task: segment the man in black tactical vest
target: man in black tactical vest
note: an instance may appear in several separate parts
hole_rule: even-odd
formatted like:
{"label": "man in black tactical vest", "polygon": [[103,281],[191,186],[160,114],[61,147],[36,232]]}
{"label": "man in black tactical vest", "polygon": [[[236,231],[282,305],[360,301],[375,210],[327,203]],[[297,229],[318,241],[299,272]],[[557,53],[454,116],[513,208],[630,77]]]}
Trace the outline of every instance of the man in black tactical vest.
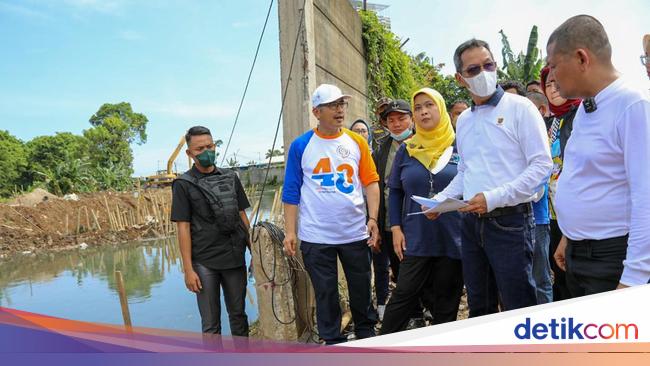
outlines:
{"label": "man in black tactical vest", "polygon": [[196,292],[203,333],[221,334],[221,325],[220,288],[222,288],[230,322],[231,334],[235,336],[249,336],[249,327],[245,307],[247,277],[245,259],[245,248],[250,245],[249,236],[249,222],[244,210],[250,206],[240,181],[233,171],[217,168],[214,164],[216,147],[209,129],[201,126],[196,126],[189,129],[185,136],[187,147],[186,153],[194,162],[193,167],[174,181],[171,220],[176,222],[178,237],[185,275],[185,284],[189,291]]}

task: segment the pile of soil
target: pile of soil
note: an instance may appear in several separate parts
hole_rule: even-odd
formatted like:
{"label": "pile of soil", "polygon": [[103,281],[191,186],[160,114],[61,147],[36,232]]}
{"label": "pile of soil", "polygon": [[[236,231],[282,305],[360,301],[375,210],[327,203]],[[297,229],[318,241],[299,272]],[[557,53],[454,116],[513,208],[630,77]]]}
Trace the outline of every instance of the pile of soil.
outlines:
{"label": "pile of soil", "polygon": [[38,204],[50,200],[56,200],[61,199],[53,194],[52,194],[45,190],[40,188],[38,188],[33,191],[19,196],[8,202],[9,205],[14,206],[21,206],[34,207]]}
{"label": "pile of soil", "polygon": [[[90,245],[110,244],[171,235],[174,227],[169,221],[169,212],[171,205],[171,188],[134,192],[102,192],[78,195],[78,200],[65,200],[40,189],[17,198],[5,204],[0,204],[0,256],[4,257],[10,254],[51,250],[68,249],[79,246],[83,243]],[[123,212],[123,217],[116,219],[116,212]]]}

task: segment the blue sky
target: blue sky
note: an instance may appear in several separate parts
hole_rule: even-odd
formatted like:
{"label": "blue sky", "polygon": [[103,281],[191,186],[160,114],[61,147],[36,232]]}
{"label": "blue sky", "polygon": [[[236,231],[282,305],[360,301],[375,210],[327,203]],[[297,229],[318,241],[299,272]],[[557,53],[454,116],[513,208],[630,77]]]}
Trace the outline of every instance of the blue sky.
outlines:
{"label": "blue sky", "polygon": [[[0,126],[23,140],[60,131],[79,133],[89,127],[88,119],[103,103],[130,102],[135,111],[143,113],[149,118],[147,143],[141,146],[133,145],[135,175],[147,175],[162,167],[184,131],[193,124],[203,124],[211,128],[216,137],[226,139],[232,125],[269,2],[261,0],[218,1],[36,0],[0,0],[0,42],[2,49],[0,60]],[[613,7],[609,1],[503,0],[455,2],[447,1],[386,1],[378,1],[391,6],[383,14],[391,17],[393,31],[404,39],[411,38],[404,48],[413,53],[425,51],[437,62],[446,62],[445,72],[451,73],[451,58],[456,45],[473,36],[485,39],[492,45],[500,62],[500,28],[507,33],[514,50],[524,49],[532,23],[540,26],[540,46],[544,46],[547,38],[554,28],[571,15],[587,12],[600,19],[608,31],[614,50],[614,64],[640,86],[650,87],[639,60],[642,33],[650,33],[650,0],[622,0]],[[280,83],[277,8],[277,1],[273,8],[249,91],[229,154],[236,151],[240,161],[258,160],[271,145],[280,104]],[[179,171],[187,168],[186,158],[176,160]]]}

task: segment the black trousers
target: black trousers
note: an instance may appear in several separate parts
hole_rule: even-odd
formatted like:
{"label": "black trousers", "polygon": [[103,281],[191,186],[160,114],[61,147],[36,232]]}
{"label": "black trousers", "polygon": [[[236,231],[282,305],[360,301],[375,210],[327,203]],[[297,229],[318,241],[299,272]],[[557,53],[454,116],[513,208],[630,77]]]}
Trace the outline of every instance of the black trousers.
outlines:
{"label": "black trousers", "polygon": [[433,323],[438,324],[456,320],[463,287],[463,277],[461,260],[454,259],[447,257],[422,257],[406,256],[400,264],[400,272],[397,284],[387,305],[382,323],[381,334],[387,334],[404,330],[412,313],[420,308],[420,299],[424,305],[431,313],[434,319]]}
{"label": "black trousers", "polygon": [[367,245],[367,239],[352,243],[331,245],[312,243],[302,241],[300,246],[303,256],[305,267],[309,275],[315,292],[317,325],[319,334],[327,344],[334,344],[346,341],[341,332],[341,311],[339,298],[337,257],[341,262],[347,282],[352,316],[354,324],[355,334],[359,339],[375,336],[374,327],[377,320],[376,313],[372,307],[371,292],[371,267],[370,249]]}
{"label": "black trousers", "polygon": [[193,267],[201,282],[202,289],[197,295],[197,299],[202,325],[202,333],[221,334],[221,320],[220,289],[223,288],[224,296],[224,300],[228,314],[231,331],[232,336],[242,336],[247,337],[249,334],[249,327],[248,320],[245,310],[245,303],[247,279],[246,267],[244,266],[238,268],[223,270],[214,270],[197,263],[193,263]]}
{"label": "black trousers", "polygon": [[375,292],[377,300],[377,305],[385,305],[389,292],[389,266],[392,271],[395,278],[398,278],[400,261],[394,251],[393,247],[392,232],[384,231],[381,237],[381,251],[378,253],[372,253],[372,257],[375,280]]}
{"label": "black trousers", "polygon": [[616,289],[623,271],[623,262],[626,258],[628,235],[600,240],[583,240],[577,241],[569,240],[565,254],[567,271],[566,276],[567,285],[572,297],[578,297],[612,290]]}
{"label": "black trousers", "polygon": [[553,287],[553,301],[558,301],[571,298],[571,294],[567,286],[565,272],[557,266],[554,257],[555,252],[563,235],[559,227],[557,220],[550,220],[550,240],[549,259],[554,276]]}

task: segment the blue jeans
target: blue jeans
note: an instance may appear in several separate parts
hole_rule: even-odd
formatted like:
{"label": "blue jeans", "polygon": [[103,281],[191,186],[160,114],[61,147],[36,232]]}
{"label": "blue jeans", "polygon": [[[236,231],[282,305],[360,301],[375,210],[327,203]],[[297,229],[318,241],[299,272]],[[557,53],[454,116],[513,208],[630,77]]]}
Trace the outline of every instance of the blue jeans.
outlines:
{"label": "blue jeans", "polygon": [[303,257],[305,268],[309,275],[314,289],[316,302],[316,316],[319,335],[328,344],[344,343],[346,339],[341,333],[341,311],[339,298],[337,257],[341,262],[347,282],[350,302],[350,307],[354,324],[355,334],[359,339],[375,336],[374,327],[378,318],[372,306],[371,291],[371,259],[370,250],[367,244],[367,239],[352,243],[332,245],[313,243],[302,241],[300,247]]}
{"label": "blue jeans", "polygon": [[533,276],[536,286],[537,303],[540,304],[549,303],[553,301],[553,288],[551,278],[551,269],[549,260],[550,230],[549,224],[539,224],[535,226],[535,241],[533,259]]}
{"label": "blue jeans", "polygon": [[532,275],[534,236],[534,220],[532,212],[526,213],[520,213],[490,218],[482,218],[474,214],[465,215],[462,219],[462,260],[463,274],[468,295],[469,316],[474,317],[498,312],[499,295],[501,300],[502,310],[508,310],[537,305],[536,290]]}

